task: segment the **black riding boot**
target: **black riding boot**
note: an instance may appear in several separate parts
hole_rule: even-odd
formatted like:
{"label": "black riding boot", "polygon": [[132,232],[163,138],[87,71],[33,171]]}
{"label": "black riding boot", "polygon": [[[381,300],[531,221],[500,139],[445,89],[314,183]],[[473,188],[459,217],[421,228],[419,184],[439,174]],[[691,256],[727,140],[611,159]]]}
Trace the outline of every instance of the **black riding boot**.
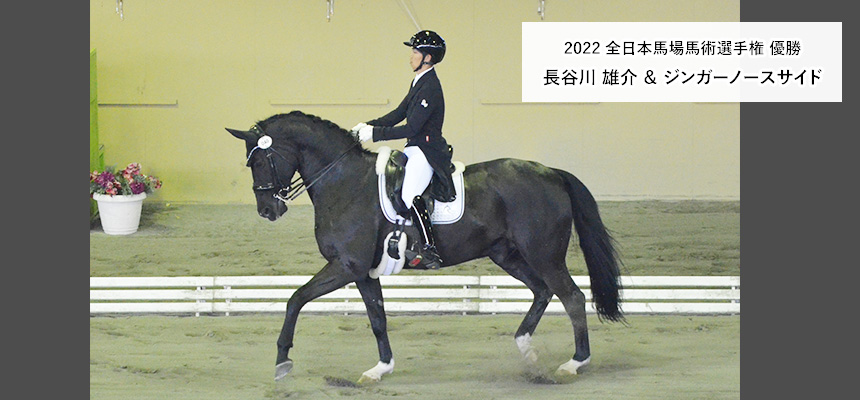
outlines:
{"label": "black riding boot", "polygon": [[427,269],[437,269],[441,266],[442,261],[436,249],[434,237],[429,215],[423,197],[416,196],[410,209],[412,222],[418,229],[421,235],[422,243],[418,252],[410,252],[413,258],[408,265],[415,267],[422,265]]}

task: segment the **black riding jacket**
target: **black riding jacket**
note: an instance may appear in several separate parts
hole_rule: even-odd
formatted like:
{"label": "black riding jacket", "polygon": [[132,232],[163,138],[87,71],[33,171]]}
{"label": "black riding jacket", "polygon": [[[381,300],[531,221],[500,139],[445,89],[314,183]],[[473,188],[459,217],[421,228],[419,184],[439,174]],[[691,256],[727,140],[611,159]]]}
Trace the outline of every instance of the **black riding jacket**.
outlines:
{"label": "black riding jacket", "polygon": [[[452,177],[453,168],[451,161],[452,156],[447,142],[442,136],[442,131],[445,109],[442,87],[434,69],[429,69],[412,87],[396,109],[381,117],[366,123],[373,126],[373,142],[407,138],[406,146],[418,146],[423,152],[434,171],[434,177],[431,183],[434,198],[441,201],[450,201],[455,198]],[[405,119],[407,124],[394,126]]]}

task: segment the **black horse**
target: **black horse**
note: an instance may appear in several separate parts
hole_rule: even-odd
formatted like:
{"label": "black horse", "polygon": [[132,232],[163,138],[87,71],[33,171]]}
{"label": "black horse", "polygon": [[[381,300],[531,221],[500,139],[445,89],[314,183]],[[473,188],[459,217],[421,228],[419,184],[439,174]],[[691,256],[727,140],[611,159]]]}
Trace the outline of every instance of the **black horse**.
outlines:
{"label": "black horse", "polygon": [[[575,353],[570,361],[560,366],[556,374],[575,375],[590,359],[584,294],[571,279],[564,260],[574,225],[588,270],[595,309],[601,320],[619,321],[624,319],[620,307],[620,283],[618,262],[612,239],[599,216],[597,204],[588,189],[572,174],[534,162],[511,159],[500,159],[467,166],[464,173],[465,213],[460,220],[452,224],[436,226],[437,247],[445,267],[486,256],[534,292],[534,301],[515,334],[515,341],[525,360],[534,363],[537,357],[529,342],[553,294],[559,298],[572,323],[575,340]],[[288,114],[275,115],[254,125],[250,131],[227,129],[233,136],[246,141],[246,156],[252,173],[258,214],[274,222],[287,211],[287,198],[297,190],[292,185],[303,178],[315,210],[315,234],[319,249],[327,263],[308,283],[298,289],[288,301],[284,323],[278,340],[275,379],[281,379],[292,369],[293,363],[288,357],[299,312],[306,303],[353,282],[361,293],[378,346],[380,363],[363,374],[359,382],[376,381],[393,370],[394,363],[388,337],[380,281],[367,275],[380,261],[384,250],[384,239],[394,226],[381,214],[375,172],[376,154],[362,148],[351,134],[333,123],[295,110]],[[296,181],[288,182],[296,172],[301,176]],[[416,237],[416,232],[407,232],[408,237]]]}

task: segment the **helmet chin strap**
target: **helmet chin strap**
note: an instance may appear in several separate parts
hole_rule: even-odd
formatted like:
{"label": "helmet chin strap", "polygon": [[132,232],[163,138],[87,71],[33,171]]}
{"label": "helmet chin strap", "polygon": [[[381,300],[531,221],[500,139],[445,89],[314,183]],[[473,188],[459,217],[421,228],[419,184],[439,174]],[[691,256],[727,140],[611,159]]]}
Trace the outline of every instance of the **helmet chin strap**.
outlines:
{"label": "helmet chin strap", "polygon": [[430,62],[425,61],[426,58],[428,54],[426,54],[422,52],[422,61],[417,68],[414,69],[413,72],[418,72],[424,65],[428,65],[432,66],[433,64]]}

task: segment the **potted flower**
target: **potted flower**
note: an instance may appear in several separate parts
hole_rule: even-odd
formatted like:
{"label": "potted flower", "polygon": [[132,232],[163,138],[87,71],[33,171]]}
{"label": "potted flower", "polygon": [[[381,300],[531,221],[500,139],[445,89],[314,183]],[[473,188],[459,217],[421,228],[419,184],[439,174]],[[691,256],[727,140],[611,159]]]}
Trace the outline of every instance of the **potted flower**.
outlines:
{"label": "potted flower", "polygon": [[134,233],[138,230],[142,204],[147,194],[161,187],[162,182],[155,177],[142,174],[139,163],[131,163],[123,170],[115,173],[112,167],[106,168],[104,172],[94,171],[90,173],[90,189],[91,197],[98,202],[99,214],[104,232],[113,235],[126,235]]}

